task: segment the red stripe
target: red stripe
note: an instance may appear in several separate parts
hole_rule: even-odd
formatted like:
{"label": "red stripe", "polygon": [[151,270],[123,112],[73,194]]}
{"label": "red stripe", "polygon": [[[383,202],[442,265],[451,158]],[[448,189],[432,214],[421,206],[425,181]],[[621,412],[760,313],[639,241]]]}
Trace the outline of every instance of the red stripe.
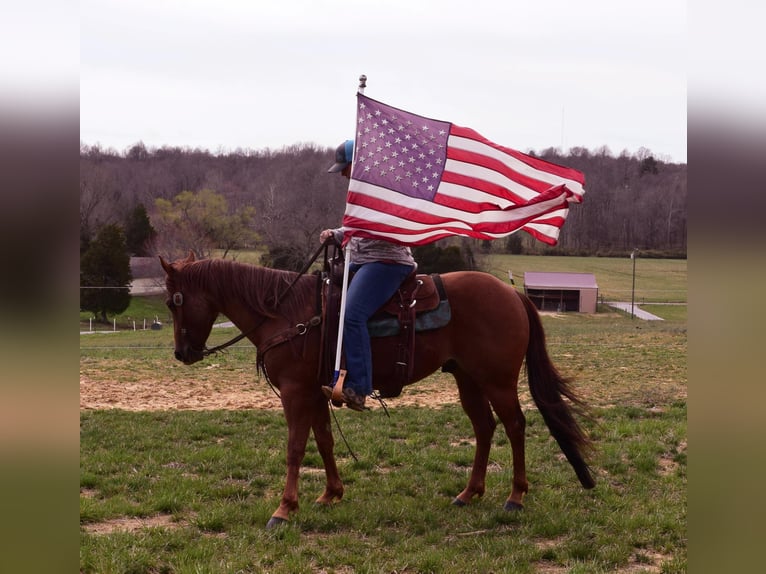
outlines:
{"label": "red stripe", "polygon": [[540,171],[546,172],[563,178],[570,179],[579,183],[584,186],[585,182],[584,174],[574,169],[559,165],[549,161],[534,157],[494,143],[488,140],[470,128],[465,128],[452,124],[450,134],[469,139],[475,140],[500,151],[521,161]]}
{"label": "red stripe", "polygon": [[468,213],[476,214],[489,211],[495,211],[500,210],[496,204],[485,202],[476,202],[459,197],[438,193],[433,200],[436,204],[455,209]]}
{"label": "red stripe", "polygon": [[[392,215],[405,220],[439,229],[451,229],[460,234],[467,234],[465,229],[452,227],[448,225],[456,219],[449,219],[427,212],[408,208],[366,195],[350,192],[347,201],[351,205],[363,207],[387,215]],[[514,217],[514,210],[505,210],[504,214],[508,216],[504,221],[494,222],[465,223],[477,232],[496,233],[509,233],[532,221],[538,223],[540,218],[546,214],[560,209],[566,205],[566,201],[562,200],[542,213],[538,213],[523,217]],[[370,222],[366,225],[346,223],[352,220],[363,221],[347,215],[344,219],[344,225],[355,227],[361,227],[380,230],[381,225],[391,229],[401,229],[392,223],[385,224]],[[413,233],[409,229],[406,233]],[[421,229],[414,232],[421,233]]]}
{"label": "red stripe", "polygon": [[561,216],[553,216],[551,217],[547,217],[537,218],[533,219],[530,223],[545,225],[549,225],[561,228],[565,222],[565,218]]}
{"label": "red stripe", "polygon": [[[400,204],[392,203],[376,197],[349,191],[347,199],[348,204],[364,207],[380,213],[426,225],[439,225],[446,221],[451,221],[458,218],[447,218],[429,211],[414,209]],[[503,210],[494,209],[490,211],[497,212],[502,211],[510,221],[533,221],[543,216],[547,213],[553,212],[567,206],[566,198],[562,198],[562,200],[551,206],[544,212],[521,218],[514,217],[515,208]],[[528,205],[550,200],[551,196],[545,197],[541,195]],[[483,223],[465,223],[474,227]],[[494,222],[488,222],[487,225],[498,225]]]}
{"label": "red stripe", "polygon": [[[385,239],[396,241],[403,244],[418,245],[426,244],[440,239],[457,235],[466,236],[482,240],[493,240],[498,238],[494,234],[509,234],[521,230],[526,231],[535,237],[549,244],[555,244],[555,240],[535,230],[530,230],[520,226],[515,226],[511,229],[499,230],[487,230],[481,231],[477,230],[467,231],[446,226],[441,228],[418,231],[378,224],[360,218],[346,217],[343,223],[346,227],[355,228],[351,235],[373,238],[380,238],[380,233],[396,234],[404,237],[398,240],[387,237]],[[407,236],[420,235],[425,233],[432,233],[426,238],[417,240],[413,239],[406,239]]]}
{"label": "red stripe", "polygon": [[367,195],[348,191],[347,203],[364,207],[388,215],[427,225],[438,225],[444,222],[444,218],[425,211],[416,210],[402,206],[401,204],[391,203],[381,199]]}
{"label": "red stripe", "polygon": [[[549,183],[520,173],[512,169],[497,159],[476,153],[451,147],[447,148],[447,158],[492,170],[513,181],[536,192],[541,192],[552,185]],[[502,192],[501,196],[512,192],[507,189],[500,186],[495,186]],[[478,175],[475,179],[481,179]],[[520,197],[519,201],[524,201]]]}
{"label": "red stripe", "polygon": [[549,245],[556,245],[557,241],[558,240],[543,234],[536,230],[524,227],[522,230],[526,232],[536,239],[540,241]]}
{"label": "red stripe", "polygon": [[[386,240],[406,245],[425,245],[439,240],[457,235],[456,233],[448,233],[443,233],[431,234],[428,238],[417,240],[396,240],[395,238],[385,237]],[[381,236],[374,233],[370,233],[360,229],[361,230],[354,230],[352,235],[375,239],[381,239]],[[495,239],[490,237],[482,238],[484,237],[476,237],[480,239]],[[362,224],[364,224],[364,220],[362,220]]]}
{"label": "red stripe", "polygon": [[482,179],[444,170],[441,178],[443,182],[455,184],[478,190],[490,195],[508,200],[516,204],[525,203],[527,200],[511,192],[509,189]]}
{"label": "red stripe", "polygon": [[[478,231],[467,231],[460,229],[455,229],[447,227],[422,231],[415,231],[374,223],[364,219],[350,217],[346,217],[343,222],[345,226],[353,228],[352,235],[371,238],[382,238],[378,233],[388,233],[402,236],[417,235],[425,233],[432,233],[428,237],[420,240],[404,239],[397,240],[393,238],[386,237],[386,239],[399,243],[411,245],[424,245],[445,238],[457,235],[466,236],[482,240],[493,240],[498,238],[493,235],[489,235]],[[506,235],[518,231],[525,231],[538,240],[550,245],[555,245],[558,240],[534,229],[521,226],[506,232]],[[495,231],[488,230],[487,233],[504,233],[501,231]]]}

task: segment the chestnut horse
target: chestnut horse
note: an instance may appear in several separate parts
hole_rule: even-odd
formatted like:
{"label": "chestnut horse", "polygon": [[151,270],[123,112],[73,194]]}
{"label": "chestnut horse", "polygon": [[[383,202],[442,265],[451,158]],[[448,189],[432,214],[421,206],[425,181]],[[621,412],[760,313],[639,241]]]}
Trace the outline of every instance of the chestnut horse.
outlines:
{"label": "chestnut horse", "polygon": [[[512,491],[504,506],[505,510],[523,509],[522,499],[528,488],[525,467],[525,418],[518,399],[517,382],[525,358],[530,392],[549,429],[585,489],[595,484],[583,455],[591,443],[573,416],[581,403],[553,365],[547,352],[543,328],[537,310],[528,298],[490,274],[465,271],[441,275],[452,311],[450,323],[441,328],[416,334],[413,383],[440,369],[452,373],[457,383],[461,405],[471,421],[477,442],[472,469],[466,488],[453,500],[456,505],[468,504],[474,496],[483,496],[491,441],[497,424],[493,410],[504,426],[512,448],[513,475]],[[234,323],[258,349],[259,360],[273,385],[278,389],[288,427],[287,476],[281,502],[266,526],[271,527],[287,521],[298,508],[298,478],[309,435],[312,430],[325,468],[326,486],[317,503],[330,504],[343,498],[344,490],[334,456],[329,407],[317,377],[322,329],[318,327],[318,275],[305,275],[219,259],[196,260],[193,256],[170,263],[160,259],[167,276],[168,305],[173,317],[176,358],[186,364],[198,362],[208,354],[205,344],[217,317],[222,314]],[[395,381],[396,337],[373,338],[374,386],[386,397],[388,381]]]}

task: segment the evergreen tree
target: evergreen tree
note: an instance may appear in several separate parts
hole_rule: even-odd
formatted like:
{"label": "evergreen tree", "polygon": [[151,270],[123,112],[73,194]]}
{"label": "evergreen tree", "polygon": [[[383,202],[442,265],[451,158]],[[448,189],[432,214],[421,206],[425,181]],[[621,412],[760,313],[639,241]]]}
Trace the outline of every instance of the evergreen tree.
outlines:
{"label": "evergreen tree", "polygon": [[93,312],[104,323],[108,322],[107,313],[120,313],[127,309],[131,299],[129,288],[132,277],[124,232],[119,226],[112,224],[103,226],[80,260],[80,281],[81,285],[80,296],[80,308]]}
{"label": "evergreen tree", "polygon": [[512,254],[521,254],[523,251],[523,247],[522,238],[519,232],[509,235],[505,240],[505,252]]}
{"label": "evergreen tree", "polygon": [[653,156],[650,155],[642,160],[640,165],[639,172],[639,176],[642,177],[646,174],[652,174],[657,175],[659,172],[658,163]]}
{"label": "evergreen tree", "polygon": [[148,248],[156,234],[156,232],[152,226],[144,204],[138,204],[131,212],[128,217],[125,227],[126,242],[128,252],[136,256],[144,256],[148,255]]}
{"label": "evergreen tree", "polygon": [[470,263],[466,259],[460,248],[456,245],[441,247],[432,243],[427,245],[418,246],[413,249],[413,255],[418,264],[418,272],[427,274],[432,273],[443,273],[471,269]]}
{"label": "evergreen tree", "polygon": [[308,259],[300,248],[295,245],[277,245],[269,247],[269,251],[261,255],[260,260],[261,265],[276,269],[295,271],[300,271]]}

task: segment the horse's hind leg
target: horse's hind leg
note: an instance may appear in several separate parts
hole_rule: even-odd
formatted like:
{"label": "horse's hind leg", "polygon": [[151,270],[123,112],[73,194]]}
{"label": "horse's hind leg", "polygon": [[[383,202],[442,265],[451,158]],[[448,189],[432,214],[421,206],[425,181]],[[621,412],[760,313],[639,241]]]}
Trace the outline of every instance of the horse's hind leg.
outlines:
{"label": "horse's hind leg", "polygon": [[468,504],[474,496],[482,496],[485,491],[486,472],[493,434],[497,425],[488,401],[486,397],[481,390],[466,373],[456,367],[453,372],[457,382],[461,404],[471,421],[476,439],[476,449],[471,473],[468,484],[462,492],[454,499],[453,504],[460,506]]}
{"label": "horse's hind leg", "polygon": [[492,407],[505,427],[506,434],[511,442],[513,467],[513,489],[504,506],[506,510],[519,510],[523,508],[523,496],[528,490],[528,482],[526,477],[525,460],[525,433],[526,421],[518,399],[517,390],[517,384],[515,380],[513,385],[497,386],[487,390]]}

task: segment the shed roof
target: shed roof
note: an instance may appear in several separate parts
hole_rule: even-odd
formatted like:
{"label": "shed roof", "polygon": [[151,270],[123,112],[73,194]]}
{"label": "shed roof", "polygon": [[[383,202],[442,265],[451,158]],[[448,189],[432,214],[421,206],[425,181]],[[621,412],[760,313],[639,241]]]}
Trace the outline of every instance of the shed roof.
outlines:
{"label": "shed roof", "polygon": [[525,288],[540,288],[577,289],[588,288],[599,289],[594,275],[589,273],[547,272],[524,272],[524,282]]}

